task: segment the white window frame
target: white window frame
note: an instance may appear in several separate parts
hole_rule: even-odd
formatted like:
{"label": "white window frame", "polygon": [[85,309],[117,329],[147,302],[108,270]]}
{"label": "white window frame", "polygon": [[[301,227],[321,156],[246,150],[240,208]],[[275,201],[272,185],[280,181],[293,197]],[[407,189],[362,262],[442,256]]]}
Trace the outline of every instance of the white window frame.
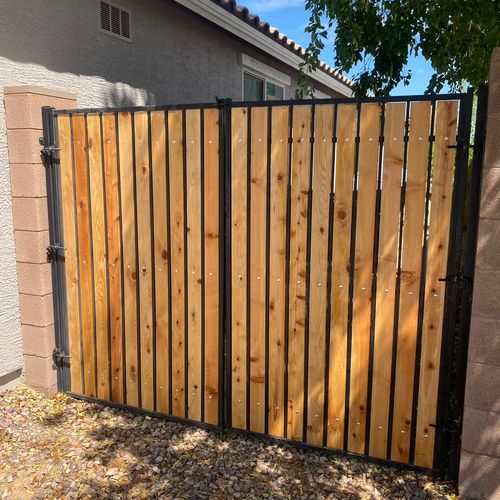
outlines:
{"label": "white window frame", "polygon": [[283,99],[287,99],[287,92],[291,84],[291,78],[287,75],[243,53],[242,56],[242,100],[244,100],[244,77],[245,73],[258,79],[263,81],[264,85],[264,100],[267,101],[267,82],[271,83],[283,89]]}
{"label": "white window frame", "polygon": [[130,38],[125,37],[112,32],[101,28],[101,16],[100,14],[101,0],[97,0],[96,5],[97,3],[97,26],[98,32],[105,34],[110,36],[127,42],[132,43],[132,14],[130,9],[126,8],[115,2],[107,0],[103,0],[108,4],[128,13],[129,17],[129,26]]}

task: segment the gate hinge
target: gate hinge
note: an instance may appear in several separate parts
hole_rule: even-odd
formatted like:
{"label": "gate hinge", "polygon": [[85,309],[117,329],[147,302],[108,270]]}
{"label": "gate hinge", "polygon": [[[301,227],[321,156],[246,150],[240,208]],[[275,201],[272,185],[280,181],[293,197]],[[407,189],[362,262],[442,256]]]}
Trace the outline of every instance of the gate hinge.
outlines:
{"label": "gate hinge", "polygon": [[448,282],[461,285],[462,286],[468,289],[472,287],[472,279],[463,275],[462,273],[457,273],[459,274],[450,275],[443,278],[439,278],[438,281],[444,282]]}
{"label": "gate hinge", "polygon": [[42,160],[45,167],[47,167],[52,164],[52,161],[54,156],[54,152],[59,151],[60,151],[60,148],[50,145],[45,145],[45,143],[43,137],[39,137],[39,142],[43,147],[41,151]]}
{"label": "gate hinge", "polygon": [[66,354],[64,350],[60,348],[56,348],[53,350],[52,357],[53,361],[54,369],[61,368],[65,365],[69,366],[69,363],[70,355]]}
{"label": "gate hinge", "polygon": [[58,243],[54,244],[52,244],[48,246],[46,250],[46,254],[47,262],[51,263],[55,261],[59,255],[62,255],[65,249],[66,248]]}

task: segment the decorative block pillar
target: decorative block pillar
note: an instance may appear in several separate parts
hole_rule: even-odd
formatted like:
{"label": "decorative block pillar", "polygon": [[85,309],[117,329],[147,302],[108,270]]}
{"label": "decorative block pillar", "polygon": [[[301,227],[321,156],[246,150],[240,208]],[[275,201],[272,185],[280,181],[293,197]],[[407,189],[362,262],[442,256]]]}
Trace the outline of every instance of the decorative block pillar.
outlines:
{"label": "decorative block pillar", "polygon": [[46,106],[69,109],[76,106],[76,98],[73,94],[32,86],[17,86],[4,88],[6,121],[12,196],[20,311],[26,383],[47,395],[53,394],[57,389],[56,373],[52,365],[52,352],[55,346],[51,274],[50,264],[46,260],[46,248],[49,243],[46,184],[45,177],[45,168],[41,162],[39,139],[42,135],[42,122],[41,107]]}
{"label": "decorative block pillar", "polygon": [[500,498],[500,293],[496,290],[500,280],[500,68],[500,47],[494,50],[490,71],[485,150],[480,206],[478,233],[478,242],[468,360],[459,485],[460,493],[466,498]]}

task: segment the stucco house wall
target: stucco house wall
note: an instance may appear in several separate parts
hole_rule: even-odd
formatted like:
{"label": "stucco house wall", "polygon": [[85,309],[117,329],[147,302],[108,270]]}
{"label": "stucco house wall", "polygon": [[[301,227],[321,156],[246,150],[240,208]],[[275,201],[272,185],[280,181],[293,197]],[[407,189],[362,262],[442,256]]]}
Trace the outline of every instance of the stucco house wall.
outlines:
{"label": "stucco house wall", "polygon": [[[99,2],[95,0],[0,0],[0,100],[4,101],[3,87],[18,85],[35,85],[76,94],[78,107],[121,106],[176,103],[213,102],[216,96],[242,100],[242,54],[246,54],[288,75],[292,85],[285,90],[285,98],[293,97],[297,83],[296,70],[233,36],[177,4],[174,0],[113,0],[116,4],[131,11],[132,43],[98,31]],[[5,115],[5,107],[0,105],[0,388],[18,375],[23,363],[18,291]],[[319,84],[315,87],[323,93],[335,96],[335,92]]]}

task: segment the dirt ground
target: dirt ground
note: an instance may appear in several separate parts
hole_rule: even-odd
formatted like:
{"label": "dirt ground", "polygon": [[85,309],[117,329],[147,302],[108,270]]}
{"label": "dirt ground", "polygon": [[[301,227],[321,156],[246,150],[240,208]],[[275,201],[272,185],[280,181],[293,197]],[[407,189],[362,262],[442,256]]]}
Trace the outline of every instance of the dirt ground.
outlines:
{"label": "dirt ground", "polygon": [[456,498],[456,485],[424,475],[371,464],[352,459],[338,458],[315,451],[305,451],[288,446],[271,444],[263,440],[213,432],[74,400],[60,393],[47,400],[25,386],[0,394],[0,498],[17,499],[34,498],[144,498],[213,499],[232,498],[253,499],[262,498],[307,499]]}

